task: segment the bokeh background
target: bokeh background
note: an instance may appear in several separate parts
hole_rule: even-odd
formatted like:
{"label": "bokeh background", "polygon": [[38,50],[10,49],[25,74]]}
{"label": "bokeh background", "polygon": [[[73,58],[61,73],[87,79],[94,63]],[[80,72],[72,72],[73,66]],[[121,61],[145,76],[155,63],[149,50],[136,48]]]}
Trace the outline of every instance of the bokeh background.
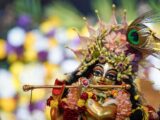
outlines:
{"label": "bokeh background", "polygon": [[[53,85],[55,78],[64,79],[65,77],[64,73],[69,73],[76,69],[79,64],[79,62],[71,51],[65,48],[67,46],[74,48],[79,47],[80,40],[73,28],[75,28],[83,35],[88,35],[85,25],[85,21],[82,19],[85,15],[89,22],[95,25],[97,18],[94,10],[98,10],[99,17],[107,22],[110,18],[111,14],[111,8],[112,4],[116,4],[117,18],[119,22],[124,9],[127,9],[127,19],[129,23],[142,13],[151,10],[160,10],[160,0],[0,0],[0,120],[49,120],[49,107],[46,106],[46,100],[51,94],[51,90],[34,90],[32,94],[32,100],[30,103],[30,92],[25,92],[21,89],[24,84],[42,85],[48,84]],[[158,110],[160,103],[160,72],[152,67],[150,76],[151,80],[141,80],[137,82],[139,89],[146,98],[148,103],[154,106]],[[160,68],[160,61],[155,58],[148,58],[159,68]]]}

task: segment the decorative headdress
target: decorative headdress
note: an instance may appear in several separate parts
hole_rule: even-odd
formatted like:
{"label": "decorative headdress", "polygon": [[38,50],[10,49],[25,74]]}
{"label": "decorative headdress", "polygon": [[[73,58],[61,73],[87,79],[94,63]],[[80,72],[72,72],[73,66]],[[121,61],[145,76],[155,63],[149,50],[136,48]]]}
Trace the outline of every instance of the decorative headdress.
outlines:
{"label": "decorative headdress", "polygon": [[[76,57],[82,58],[82,62],[79,68],[78,67],[78,71],[77,75],[81,75],[83,72],[87,70],[88,66],[92,65],[93,64],[97,61],[101,62],[99,63],[104,63],[106,62],[112,65],[118,71],[117,80],[121,80],[122,78],[126,78],[130,75],[134,73],[131,72],[133,71],[132,66],[132,62],[134,59],[136,54],[128,53],[128,44],[126,36],[127,31],[126,12],[125,10],[124,13],[121,24],[118,24],[116,20],[115,13],[115,7],[113,4],[113,8],[111,20],[109,24],[104,23],[104,22],[99,19],[98,26],[98,30],[94,30],[92,26],[90,26],[87,22],[87,26],[89,33],[89,37],[87,37],[79,35],[83,48],[83,49],[76,50],[70,49],[78,56]],[[82,57],[83,55],[83,59]]]}

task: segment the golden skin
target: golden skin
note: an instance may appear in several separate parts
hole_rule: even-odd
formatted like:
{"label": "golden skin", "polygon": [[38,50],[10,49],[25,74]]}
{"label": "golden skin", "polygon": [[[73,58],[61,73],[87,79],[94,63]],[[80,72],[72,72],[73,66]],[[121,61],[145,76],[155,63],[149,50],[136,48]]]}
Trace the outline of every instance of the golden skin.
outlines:
{"label": "golden skin", "polygon": [[97,64],[93,69],[93,76],[89,79],[91,79],[91,84],[98,85],[103,85],[101,84],[108,85],[114,85],[115,83],[115,81],[117,73],[113,68],[112,70],[112,66],[109,64],[107,63],[103,65],[101,64]]}
{"label": "golden skin", "polygon": [[50,111],[51,119],[52,120],[63,120],[63,116],[61,115],[60,114],[58,108],[54,108],[52,107]]}
{"label": "golden skin", "polygon": [[[116,104],[112,103],[108,104],[107,106],[103,106],[103,104],[108,102],[109,103],[108,101],[113,100],[115,99],[108,98],[106,97],[103,103],[99,101],[97,102],[92,99],[88,99],[86,104],[87,112],[88,112],[87,116],[88,120],[90,118],[93,120],[105,120],[107,119],[114,120],[116,116],[116,110],[117,108]],[[93,76],[89,79],[91,80],[91,84],[97,85],[101,84],[110,85],[114,85],[115,83],[117,73],[110,64],[107,63],[103,65],[101,64],[97,64],[93,69]],[[106,89],[98,88],[100,89],[95,89],[91,91],[94,92],[97,96],[100,93],[106,94],[104,92],[109,90],[108,88]]]}
{"label": "golden skin", "polygon": [[114,120],[116,115],[116,108],[117,108],[115,104],[111,104],[107,106],[105,106],[105,107],[100,104],[92,99],[88,99],[86,105],[87,110],[89,113],[91,117],[92,115],[92,118],[96,118],[96,120],[104,120],[108,119],[110,120]]}

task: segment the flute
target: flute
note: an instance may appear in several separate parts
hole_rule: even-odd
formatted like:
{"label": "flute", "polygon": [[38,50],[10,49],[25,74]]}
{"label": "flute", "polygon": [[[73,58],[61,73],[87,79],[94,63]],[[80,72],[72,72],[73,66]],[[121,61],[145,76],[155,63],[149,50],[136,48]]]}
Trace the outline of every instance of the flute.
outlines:
{"label": "flute", "polygon": [[[57,85],[25,85],[24,84],[23,89],[25,92],[30,90],[37,89],[52,88],[63,88],[61,87],[70,88],[77,88],[81,86],[75,85],[67,85],[63,86]],[[90,85],[86,87],[93,88],[119,88],[126,89],[130,89],[131,86],[128,84],[124,84],[120,85]]]}

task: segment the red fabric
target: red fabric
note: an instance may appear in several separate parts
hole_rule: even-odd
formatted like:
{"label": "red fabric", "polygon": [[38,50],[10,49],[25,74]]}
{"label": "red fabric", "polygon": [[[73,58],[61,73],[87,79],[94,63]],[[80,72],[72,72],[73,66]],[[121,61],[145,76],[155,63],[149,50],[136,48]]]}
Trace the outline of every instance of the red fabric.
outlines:
{"label": "red fabric", "polygon": [[64,120],[78,120],[79,113],[78,110],[76,110],[72,109],[74,110],[67,108],[64,110],[63,119]]}
{"label": "red fabric", "polygon": [[58,109],[65,110],[63,109],[67,108],[67,104],[63,101],[61,101],[58,106],[60,108]]}
{"label": "red fabric", "polygon": [[63,120],[78,120],[79,115],[85,112],[86,111],[86,107],[85,106],[81,107],[78,107],[78,109],[72,109],[68,108],[68,105],[63,101],[61,101],[59,105],[59,109],[62,110],[63,110]]}
{"label": "red fabric", "polygon": [[61,85],[63,87],[61,88],[53,88],[52,90],[52,94],[55,95],[59,95],[63,92],[65,84],[64,80],[63,82],[62,82],[57,79],[55,81],[55,85]]}
{"label": "red fabric", "polygon": [[86,110],[86,107],[84,106],[82,107],[78,107],[78,110],[79,114],[83,114]]}

